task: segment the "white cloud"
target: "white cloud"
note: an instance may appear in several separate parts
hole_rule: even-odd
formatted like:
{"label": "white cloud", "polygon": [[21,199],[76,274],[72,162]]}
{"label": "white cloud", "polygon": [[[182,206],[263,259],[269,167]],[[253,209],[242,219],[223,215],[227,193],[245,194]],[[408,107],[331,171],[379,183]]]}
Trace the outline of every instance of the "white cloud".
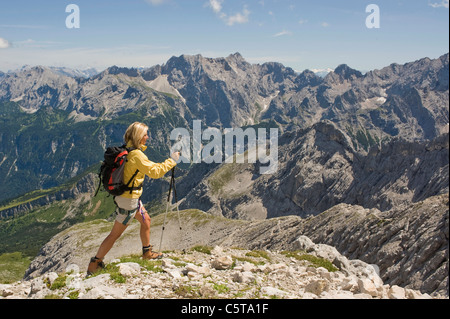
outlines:
{"label": "white cloud", "polygon": [[284,30],[278,33],[273,35],[273,37],[278,37],[286,35],[292,35],[292,32],[290,31]]}
{"label": "white cloud", "polygon": [[245,6],[242,13],[236,13],[235,15],[227,17],[225,17],[226,24],[230,26],[234,25],[235,23],[240,24],[247,23],[249,19],[250,12]]}
{"label": "white cloud", "polygon": [[443,7],[449,9],[449,0],[443,0],[439,3],[429,3],[429,6],[434,7],[432,8],[436,8]]}
{"label": "white cloud", "polygon": [[249,20],[250,11],[248,10],[247,6],[244,6],[243,11],[230,15],[227,14],[222,11],[223,7],[224,0],[209,0],[209,1],[206,5],[210,7],[213,11],[213,12],[217,14],[221,20],[225,22],[228,26],[232,26],[235,24],[243,24],[248,22]]}
{"label": "white cloud", "polygon": [[148,3],[155,6],[163,4],[169,1],[167,0],[144,0]]}
{"label": "white cloud", "polygon": [[325,28],[330,26],[330,24],[326,22],[322,22],[324,23],[321,23],[321,26]]}
{"label": "white cloud", "polygon": [[210,6],[215,13],[219,14],[222,10],[222,4],[223,0],[210,0],[209,3]]}
{"label": "white cloud", "polygon": [[0,38],[0,49],[5,49],[10,47],[11,46],[10,42],[3,38]]}

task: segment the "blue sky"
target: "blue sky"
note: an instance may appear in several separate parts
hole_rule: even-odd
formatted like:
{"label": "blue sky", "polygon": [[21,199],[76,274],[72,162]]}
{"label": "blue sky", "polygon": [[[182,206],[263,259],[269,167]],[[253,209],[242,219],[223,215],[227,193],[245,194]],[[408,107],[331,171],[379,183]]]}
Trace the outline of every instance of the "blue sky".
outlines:
{"label": "blue sky", "polygon": [[[313,1],[285,0],[70,0],[13,0],[0,3],[0,71],[14,70],[26,64],[31,65],[64,66],[83,69],[91,66],[101,70],[113,65],[132,67],[146,67],[165,63],[170,57],[185,54],[201,54],[206,57],[224,57],[239,51],[250,63],[279,62],[296,70],[333,68],[343,63],[362,71],[381,68],[392,63],[404,63],[425,57],[436,58],[449,51],[449,0],[319,0]],[[80,28],[67,28],[66,19],[71,13],[65,12],[68,4],[76,4],[80,10]],[[367,28],[366,19],[372,12],[366,13],[366,7],[370,4],[376,4],[380,11],[380,28]]]}

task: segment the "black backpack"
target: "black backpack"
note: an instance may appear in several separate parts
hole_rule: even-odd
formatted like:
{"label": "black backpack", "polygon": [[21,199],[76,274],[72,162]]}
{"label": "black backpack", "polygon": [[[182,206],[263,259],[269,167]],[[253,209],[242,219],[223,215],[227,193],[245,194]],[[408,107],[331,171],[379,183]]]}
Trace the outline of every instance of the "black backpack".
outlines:
{"label": "black backpack", "polygon": [[130,187],[130,185],[140,170],[136,170],[136,171],[129,181],[125,184],[123,179],[125,163],[126,163],[128,154],[135,149],[133,148],[128,148],[124,145],[119,147],[116,146],[112,147],[108,147],[104,155],[104,160],[100,169],[99,174],[100,183],[95,195],[96,196],[102,184],[104,188],[110,195],[119,196],[128,191],[131,193],[135,190],[139,190],[142,188],[142,184],[137,187]]}

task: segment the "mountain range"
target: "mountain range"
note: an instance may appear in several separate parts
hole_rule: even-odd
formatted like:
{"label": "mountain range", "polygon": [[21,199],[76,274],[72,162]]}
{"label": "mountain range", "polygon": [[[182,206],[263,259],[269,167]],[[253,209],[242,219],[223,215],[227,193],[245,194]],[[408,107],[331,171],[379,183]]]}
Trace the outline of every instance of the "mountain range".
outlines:
{"label": "mountain range", "polygon": [[[164,64],[145,69],[110,67],[101,73],[88,78],[64,76],[49,67],[28,67],[15,73],[4,74],[0,81],[0,172],[7,179],[0,187],[0,202],[35,189],[54,187],[84,171],[102,159],[102,150],[107,145],[121,142],[123,131],[132,120],[148,121],[151,132],[151,155],[157,160],[166,157],[170,143],[168,136],[170,131],[177,127],[191,128],[193,119],[200,119],[206,127],[228,128],[269,123],[284,132],[295,128],[306,128],[325,119],[331,121],[350,138],[356,151],[364,153],[373,145],[380,145],[396,137],[411,141],[423,141],[430,140],[448,131],[449,116],[448,112],[449,54],[433,60],[426,58],[403,65],[393,64],[380,70],[374,70],[364,74],[345,65],[341,65],[322,79],[307,69],[299,74],[279,63],[250,64],[238,52],[225,58],[205,58],[200,55],[173,57]],[[83,156],[78,155],[83,148]],[[19,180],[27,180],[26,185]]]}
{"label": "mountain range", "polygon": [[449,129],[445,107],[448,102],[448,53],[435,60],[426,58],[403,65],[393,64],[380,70],[373,70],[364,75],[344,64],[322,78],[307,70],[299,74],[290,68],[278,63],[250,64],[237,52],[225,58],[210,59],[200,55],[173,57],[164,64],[145,69],[121,68],[115,66],[87,79],[64,76],[52,69],[42,67],[28,68],[16,73],[5,75],[0,86],[0,101],[18,102],[25,111],[34,112],[45,106],[70,112],[73,119],[80,120],[113,118],[125,113],[129,113],[143,107],[150,108],[148,115],[153,115],[152,102],[159,91],[171,97],[167,102],[189,122],[194,118],[202,120],[207,126],[226,127],[244,126],[258,123],[265,119],[273,118],[280,124],[294,123],[306,127],[320,120],[328,119],[340,124],[340,128],[348,131],[350,125],[378,133],[373,135],[381,139],[386,136],[402,136],[414,139],[430,139]]}
{"label": "mountain range", "polygon": [[[340,216],[344,205],[349,205],[347,218],[339,219],[334,228],[324,226],[308,228],[310,237],[335,246],[349,254],[342,243],[352,244],[353,235],[341,236],[349,225],[357,233],[357,227],[351,223],[356,207],[372,210],[382,219],[396,220],[397,212],[414,214],[429,199],[449,193],[449,53],[435,59],[425,58],[401,65],[395,64],[363,74],[343,63],[323,78],[308,70],[299,73],[279,63],[249,64],[238,52],[225,58],[207,58],[200,55],[172,57],[165,64],[143,69],[112,67],[94,75],[83,75],[59,69],[37,66],[0,74],[0,175],[4,177],[0,192],[0,253],[22,251],[31,256],[56,233],[74,224],[109,217],[113,210],[106,196],[91,198],[98,181],[95,175],[107,146],[121,143],[124,131],[131,122],[142,121],[149,125],[150,139],[147,154],[154,162],[166,159],[171,145],[170,132],[175,128],[185,128],[191,132],[193,120],[201,120],[204,127],[227,128],[279,128],[279,169],[271,175],[258,174],[261,163],[185,164],[177,168],[177,191],[181,209],[197,209],[211,215],[254,222],[294,215],[308,225],[309,218],[334,215]],[[143,197],[153,215],[160,213],[170,184],[167,179],[146,181]],[[367,239],[368,246],[351,257],[374,261],[382,245]],[[441,259],[430,267],[430,273],[421,268],[421,279],[434,278],[449,279],[445,276],[429,277],[445,268]],[[398,274],[388,259],[393,256],[389,251],[380,262],[385,272]],[[448,201],[438,199],[444,224],[448,222]],[[446,246],[444,241],[434,250],[448,257],[448,233]],[[379,240],[396,246],[394,238],[381,236]],[[409,255],[423,254],[412,242]],[[427,292],[435,291],[437,286],[427,281]],[[250,247],[251,236],[241,242],[241,246]],[[424,241],[436,241],[439,231]],[[326,234],[333,234],[333,241],[328,241]],[[15,244],[6,244],[13,237]],[[255,150],[245,149],[246,154]]]}

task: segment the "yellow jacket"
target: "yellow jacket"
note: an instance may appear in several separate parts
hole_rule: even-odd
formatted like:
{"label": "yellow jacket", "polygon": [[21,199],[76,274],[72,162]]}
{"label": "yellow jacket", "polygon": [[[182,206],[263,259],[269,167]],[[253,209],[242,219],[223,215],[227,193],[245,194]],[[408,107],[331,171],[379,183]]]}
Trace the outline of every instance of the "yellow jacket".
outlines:
{"label": "yellow jacket", "polygon": [[[162,163],[155,163],[149,160],[147,156],[142,152],[146,150],[147,146],[142,146],[140,149],[134,150],[129,153],[127,157],[127,161],[124,168],[124,183],[127,183],[135,173],[137,169],[139,170],[130,187],[137,187],[143,183],[146,175],[154,179],[158,179],[162,177],[173,168],[178,164],[171,158]],[[143,190],[142,188],[139,190],[135,190],[131,193],[128,191],[121,195],[122,197],[135,199],[141,197]],[[126,146],[131,148],[131,144]]]}

